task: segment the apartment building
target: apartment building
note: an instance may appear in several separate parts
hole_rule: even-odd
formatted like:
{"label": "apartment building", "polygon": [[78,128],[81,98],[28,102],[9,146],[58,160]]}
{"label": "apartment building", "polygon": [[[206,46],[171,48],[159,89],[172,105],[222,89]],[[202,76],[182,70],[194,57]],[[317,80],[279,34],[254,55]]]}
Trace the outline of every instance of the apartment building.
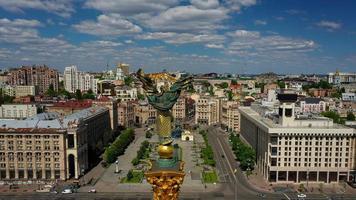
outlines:
{"label": "apartment building", "polygon": [[72,93],[76,93],[76,90],[80,90],[82,92],[87,92],[85,91],[91,90],[96,94],[98,89],[97,86],[98,83],[98,79],[95,79],[94,75],[84,72],[82,72],[78,71],[77,66],[73,65],[72,66],[66,67],[64,71],[63,82],[64,80],[64,85],[66,90]]}
{"label": "apartment building", "polygon": [[19,85],[15,86],[15,96],[18,97],[30,96],[34,96],[38,94],[38,87],[36,86],[24,86]]}
{"label": "apartment building", "polygon": [[296,117],[294,112],[297,95],[291,94],[279,94],[278,98],[280,102],[279,110],[278,114],[265,114],[260,106],[244,107],[239,108],[241,116],[241,137],[256,150],[257,168],[263,175],[266,180],[272,183],[328,183],[351,180],[352,175],[355,174],[355,129],[349,128],[338,124],[334,124],[332,120],[324,117]]}
{"label": "apartment building", "polygon": [[132,128],[133,127],[135,122],[134,119],[135,114],[134,111],[134,105],[135,101],[124,101],[118,103],[118,125],[121,126],[128,128]]}
{"label": "apartment building", "polygon": [[206,125],[210,125],[215,124],[219,122],[219,118],[220,111],[219,104],[219,99],[215,97],[205,96],[201,96],[196,102],[195,119],[195,123],[197,124]]}
{"label": "apartment building", "polygon": [[240,115],[238,110],[239,104],[239,102],[235,101],[229,101],[226,99],[225,99],[221,101],[221,110],[220,121],[223,128],[227,130],[239,132],[240,130]]}
{"label": "apartment building", "polygon": [[21,119],[29,117],[37,114],[37,106],[34,104],[2,104],[0,107],[0,118],[11,119]]}
{"label": "apartment building", "polygon": [[9,84],[13,86],[17,85],[32,86],[38,86],[38,92],[44,94],[49,88],[51,84],[56,92],[58,89],[58,83],[59,75],[57,70],[55,69],[50,68],[44,65],[45,66],[23,66],[19,68],[14,68],[9,70],[8,78]]}

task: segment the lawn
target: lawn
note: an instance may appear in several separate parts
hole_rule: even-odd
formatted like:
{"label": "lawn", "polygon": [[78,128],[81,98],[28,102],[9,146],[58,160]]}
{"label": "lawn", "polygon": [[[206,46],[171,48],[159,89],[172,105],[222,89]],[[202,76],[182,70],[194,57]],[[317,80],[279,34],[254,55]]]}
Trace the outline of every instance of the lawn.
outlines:
{"label": "lawn", "polygon": [[218,182],[218,177],[215,171],[215,170],[211,171],[205,171],[202,173],[203,177],[204,184],[205,183],[212,183],[216,182],[214,183]]}
{"label": "lawn", "polygon": [[121,182],[124,183],[141,183],[144,177],[144,175],[142,171],[138,170],[133,170],[132,173],[133,177],[130,179],[126,178],[128,177],[123,178]]}

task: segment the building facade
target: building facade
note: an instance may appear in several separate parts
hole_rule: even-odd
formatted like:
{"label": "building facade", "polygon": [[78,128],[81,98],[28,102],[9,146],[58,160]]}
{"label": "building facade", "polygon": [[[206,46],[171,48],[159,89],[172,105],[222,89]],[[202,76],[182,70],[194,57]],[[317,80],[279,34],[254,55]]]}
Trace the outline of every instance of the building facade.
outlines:
{"label": "building facade", "polygon": [[134,105],[135,101],[124,101],[118,103],[118,125],[124,127],[128,128],[132,128],[133,127],[135,122],[134,119],[135,115],[134,110]]}
{"label": "building facade", "polygon": [[37,114],[37,106],[34,104],[4,104],[0,106],[0,118],[11,119],[21,119],[29,117]]}
{"label": "building facade", "polygon": [[58,91],[58,81],[59,83],[58,77],[59,79],[58,71],[55,69],[50,68],[44,65],[45,66],[23,66],[19,68],[10,69],[9,72],[8,76],[9,84],[13,86],[17,85],[34,86],[38,86],[38,92],[42,94],[44,94],[52,84],[54,91]]}
{"label": "building facade", "polygon": [[239,102],[235,101],[222,100],[221,105],[221,113],[220,118],[221,118],[220,122],[221,122],[223,128],[227,130],[232,131],[239,132],[240,130],[240,115],[238,110],[239,104]]}
{"label": "building facade", "polygon": [[206,125],[210,125],[215,124],[219,122],[219,113],[220,115],[219,106],[219,99],[215,97],[201,96],[196,102],[195,119],[195,123],[197,124]]}
{"label": "building facade", "polygon": [[116,130],[118,127],[118,114],[117,101],[113,99],[105,98],[100,98],[102,99],[98,99],[92,102],[94,107],[95,106],[105,107],[109,109],[110,119],[111,128],[112,130]]}
{"label": "building facade", "polygon": [[241,121],[241,135],[243,139],[255,149],[257,167],[267,181],[274,183],[328,183],[351,180],[351,176],[355,171],[355,130],[341,125],[333,124],[332,120],[325,118],[296,118],[294,114],[294,103],[287,98],[282,100],[279,109],[279,113],[277,118],[272,117],[276,115],[265,116],[265,114],[250,107],[240,107]]}
{"label": "building facade", "polygon": [[356,73],[344,73],[336,71],[335,73],[329,73],[328,76],[328,82],[332,84],[349,84],[356,83]]}
{"label": "building facade", "polygon": [[63,76],[64,85],[66,90],[72,93],[76,93],[76,90],[80,90],[81,92],[85,92],[91,90],[96,94],[98,89],[97,87],[98,81],[98,79],[95,79],[94,75],[92,75],[88,73],[78,71],[77,67],[73,65],[73,66],[66,67],[64,71],[64,78]]}
{"label": "building facade", "polygon": [[326,111],[326,102],[319,98],[316,98],[308,97],[306,98],[305,98],[300,101],[300,106],[302,114],[303,113],[320,113]]}

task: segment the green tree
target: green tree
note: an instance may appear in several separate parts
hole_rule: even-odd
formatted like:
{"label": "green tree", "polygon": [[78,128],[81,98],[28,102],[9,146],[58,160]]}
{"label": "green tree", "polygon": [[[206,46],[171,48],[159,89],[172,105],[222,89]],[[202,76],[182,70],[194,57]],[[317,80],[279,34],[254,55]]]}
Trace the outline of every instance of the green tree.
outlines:
{"label": "green tree", "polygon": [[285,88],[285,82],[281,81],[278,81],[277,84],[279,87],[280,88]]}
{"label": "green tree", "polygon": [[82,92],[78,89],[77,88],[75,95],[77,100],[82,100],[83,99]]}
{"label": "green tree", "polygon": [[53,97],[55,97],[57,95],[54,89],[54,88],[53,84],[50,84],[48,89],[47,90],[45,94],[48,96]]}
{"label": "green tree", "polygon": [[133,78],[130,76],[128,76],[124,78],[124,81],[125,85],[130,86],[131,86],[131,85],[133,82]]}
{"label": "green tree", "polygon": [[344,124],[345,122],[340,116],[337,112],[333,111],[325,111],[327,112],[322,112],[321,115],[325,117],[327,117],[333,120],[334,123]]}
{"label": "green tree", "polygon": [[220,86],[223,90],[224,89],[228,88],[229,84],[226,82],[224,82],[220,84]]}
{"label": "green tree", "polygon": [[137,97],[139,100],[145,100],[145,96],[143,94],[139,93],[138,92]]}
{"label": "green tree", "polygon": [[231,80],[231,84],[236,85],[237,84],[237,80],[233,79],[235,80]]}
{"label": "green tree", "polygon": [[147,138],[151,138],[152,136],[152,135],[151,131],[146,131],[145,136]]}
{"label": "green tree", "polygon": [[91,90],[93,89],[89,89],[83,96],[84,99],[93,99],[94,100],[95,99],[95,95],[93,91]]}
{"label": "green tree", "polygon": [[131,180],[134,176],[132,170],[129,170],[129,171],[126,178],[128,179],[126,180]]}
{"label": "green tree", "polygon": [[117,153],[115,149],[116,148],[109,146],[111,147],[106,148],[105,152],[104,153],[104,160],[108,163],[112,163],[116,161],[117,157]]}
{"label": "green tree", "polygon": [[229,101],[233,100],[233,95],[232,91],[228,91],[227,94],[228,99]]}
{"label": "green tree", "polygon": [[355,116],[352,112],[348,112],[347,115],[346,120],[351,121],[355,121]]}

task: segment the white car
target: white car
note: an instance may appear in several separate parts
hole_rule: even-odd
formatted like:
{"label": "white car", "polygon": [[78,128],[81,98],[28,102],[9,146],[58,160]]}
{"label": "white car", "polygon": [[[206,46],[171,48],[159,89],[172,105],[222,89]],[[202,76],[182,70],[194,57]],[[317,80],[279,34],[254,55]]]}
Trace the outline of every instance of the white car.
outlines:
{"label": "white car", "polygon": [[64,189],[62,192],[62,194],[70,194],[74,192],[70,189]]}
{"label": "white car", "polygon": [[87,192],[90,193],[96,193],[96,189],[92,188],[94,189],[91,189]]}
{"label": "white car", "polygon": [[306,194],[301,193],[296,196],[299,198],[306,198]]}

